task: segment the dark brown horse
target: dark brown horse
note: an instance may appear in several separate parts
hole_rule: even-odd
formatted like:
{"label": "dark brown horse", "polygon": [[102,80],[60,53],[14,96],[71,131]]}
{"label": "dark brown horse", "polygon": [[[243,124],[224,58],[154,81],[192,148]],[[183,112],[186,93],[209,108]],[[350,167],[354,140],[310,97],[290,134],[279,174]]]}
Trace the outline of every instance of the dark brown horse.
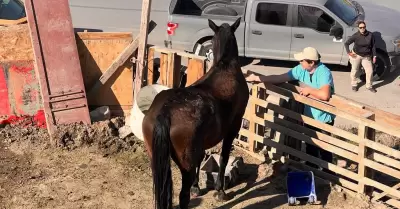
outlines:
{"label": "dark brown horse", "polygon": [[215,146],[223,139],[223,145],[220,160],[220,167],[215,188],[217,192],[215,196],[220,200],[225,200],[224,183],[223,179],[232,144],[240,129],[242,120],[249,97],[249,91],[246,81],[239,64],[237,43],[234,33],[240,24],[240,17],[231,27],[227,22],[218,27],[212,20],[208,20],[210,28],[214,31],[213,44],[214,61],[212,67],[205,75],[192,85],[185,88],[178,88],[161,91],[155,98],[144,118],[142,128],[147,150],[152,162],[153,184],[155,199],[155,208],[162,209],[172,209],[172,185],[170,156],[174,161],[182,173],[182,186],[179,198],[179,205],[181,209],[187,209],[190,201],[190,194],[200,195],[200,189],[198,184],[200,166],[205,154],[205,150]]}

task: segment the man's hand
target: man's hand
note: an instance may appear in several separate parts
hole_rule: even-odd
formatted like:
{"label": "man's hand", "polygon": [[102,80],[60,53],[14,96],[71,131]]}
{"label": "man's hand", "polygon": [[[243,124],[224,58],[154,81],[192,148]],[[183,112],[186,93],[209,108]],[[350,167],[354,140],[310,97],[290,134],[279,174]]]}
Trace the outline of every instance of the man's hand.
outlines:
{"label": "man's hand", "polygon": [[299,95],[308,96],[309,96],[313,90],[312,88],[308,87],[303,87],[305,88],[301,88],[299,93],[301,94]]}
{"label": "man's hand", "polygon": [[246,81],[249,82],[260,82],[260,80],[259,76],[257,76],[252,73],[253,74],[251,74],[246,77]]}
{"label": "man's hand", "polygon": [[374,56],[373,59],[373,64],[377,63],[376,62],[376,56]]}

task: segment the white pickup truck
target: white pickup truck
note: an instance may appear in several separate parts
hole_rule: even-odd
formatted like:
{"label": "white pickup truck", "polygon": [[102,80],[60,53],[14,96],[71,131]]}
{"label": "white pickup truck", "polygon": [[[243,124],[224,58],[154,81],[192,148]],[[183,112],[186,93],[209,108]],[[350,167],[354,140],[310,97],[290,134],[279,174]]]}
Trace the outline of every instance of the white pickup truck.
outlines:
{"label": "white pickup truck", "polygon": [[324,63],[348,66],[349,58],[344,47],[344,41],[357,31],[356,20],[365,20],[368,28],[375,36],[378,55],[374,75],[375,79],[380,79],[391,69],[396,67],[400,53],[400,26],[391,22],[400,16],[398,12],[382,6],[363,2],[363,7],[359,2],[348,0],[298,0],[294,1],[280,0],[173,0],[169,9],[168,30],[169,36],[166,42],[170,48],[181,49],[201,55],[207,56],[211,61],[212,57],[211,38],[213,33],[207,24],[207,18],[211,19],[218,24],[225,22],[232,23],[241,15],[242,22],[236,32],[239,50],[239,54],[244,57],[294,61],[294,54],[300,52],[304,48],[310,46],[317,48],[321,55],[321,59]]}

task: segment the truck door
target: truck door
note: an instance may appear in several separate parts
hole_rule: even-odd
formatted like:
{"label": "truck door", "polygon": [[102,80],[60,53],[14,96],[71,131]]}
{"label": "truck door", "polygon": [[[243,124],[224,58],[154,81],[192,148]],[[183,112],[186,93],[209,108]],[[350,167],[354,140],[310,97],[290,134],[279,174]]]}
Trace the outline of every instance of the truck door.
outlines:
{"label": "truck door", "polygon": [[271,3],[263,1],[254,1],[252,5],[248,26],[246,30],[246,47],[245,51],[246,57],[261,58],[288,60],[290,51],[291,37],[291,28],[292,12],[290,12],[292,5],[284,3]]}
{"label": "truck door", "polygon": [[294,60],[294,54],[302,51],[306,47],[312,47],[316,48],[319,52],[321,56],[321,61],[325,63],[336,64],[340,64],[341,62],[344,46],[343,40],[337,40],[333,38],[335,37],[329,35],[331,27],[336,24],[339,25],[332,16],[322,9],[316,6],[307,6],[298,4],[298,7],[294,6],[293,13],[293,22],[291,48],[290,56],[290,60]]}

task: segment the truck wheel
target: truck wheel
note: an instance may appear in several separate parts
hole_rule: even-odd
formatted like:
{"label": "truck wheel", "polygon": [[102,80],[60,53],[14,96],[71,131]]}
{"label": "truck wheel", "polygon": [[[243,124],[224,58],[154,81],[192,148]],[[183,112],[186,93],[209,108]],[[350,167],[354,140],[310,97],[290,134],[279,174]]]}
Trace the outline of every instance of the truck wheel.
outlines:
{"label": "truck wheel", "polygon": [[[383,79],[388,73],[390,69],[390,63],[389,58],[388,56],[381,53],[377,53],[376,63],[374,64],[373,75],[372,81],[378,81]],[[361,65],[361,72],[360,79],[364,82],[366,81],[366,77],[365,72],[363,67]]]}
{"label": "truck wheel", "polygon": [[200,57],[201,56],[205,56],[206,57],[208,61],[212,62],[214,57],[213,58],[212,42],[211,40],[208,40],[204,42],[200,45],[202,46],[199,52]]}

